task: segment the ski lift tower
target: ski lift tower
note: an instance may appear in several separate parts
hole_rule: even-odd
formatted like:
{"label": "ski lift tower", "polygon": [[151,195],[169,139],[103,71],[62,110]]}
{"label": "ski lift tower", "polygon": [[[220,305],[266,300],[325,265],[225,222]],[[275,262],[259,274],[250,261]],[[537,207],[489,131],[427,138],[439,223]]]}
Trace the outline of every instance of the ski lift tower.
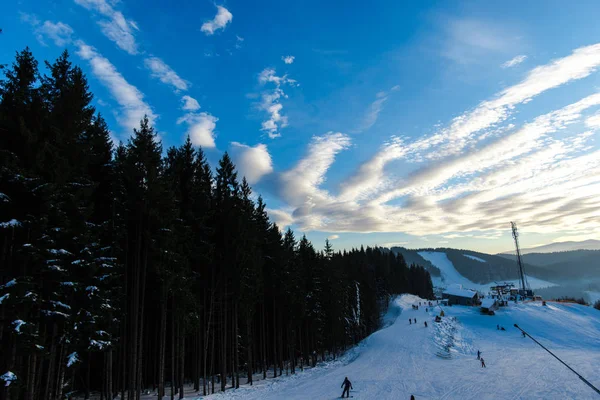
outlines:
{"label": "ski lift tower", "polygon": [[519,295],[526,299],[526,297],[533,298],[533,292],[529,286],[524,273],[524,269],[518,240],[518,233],[517,226],[515,222],[511,222],[512,234],[515,242],[516,250],[517,261],[519,269],[519,276],[520,282]]}

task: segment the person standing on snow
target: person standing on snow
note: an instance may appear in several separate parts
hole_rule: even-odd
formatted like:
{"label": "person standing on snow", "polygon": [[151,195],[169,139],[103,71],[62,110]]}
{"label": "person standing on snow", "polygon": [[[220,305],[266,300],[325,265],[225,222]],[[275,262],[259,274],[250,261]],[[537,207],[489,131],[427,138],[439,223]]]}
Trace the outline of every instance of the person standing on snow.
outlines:
{"label": "person standing on snow", "polygon": [[412,320],[410,317],[409,319],[409,323],[411,326],[412,322]]}
{"label": "person standing on snow", "polygon": [[481,353],[478,349],[477,354],[477,359],[480,360]]}
{"label": "person standing on snow", "polygon": [[479,359],[481,360],[481,364],[482,368],[486,368],[486,365],[483,358]]}
{"label": "person standing on snow", "polygon": [[349,394],[350,389],[353,389],[352,385],[348,378],[346,376],[343,382],[341,387],[345,388],[344,389],[341,398],[344,398],[344,394],[348,395],[345,397],[350,397]]}
{"label": "person standing on snow", "polygon": [[425,320],[424,325],[427,329],[427,325],[428,326],[426,321]]}

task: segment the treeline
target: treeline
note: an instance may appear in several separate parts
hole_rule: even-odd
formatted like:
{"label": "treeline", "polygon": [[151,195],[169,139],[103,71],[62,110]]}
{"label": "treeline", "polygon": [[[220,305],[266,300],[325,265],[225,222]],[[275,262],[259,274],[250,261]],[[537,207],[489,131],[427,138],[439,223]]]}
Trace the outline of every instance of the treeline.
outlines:
{"label": "treeline", "polygon": [[328,241],[323,250],[316,250],[304,236],[298,241],[290,229],[283,234],[269,219],[262,198],[255,199],[245,179],[239,179],[231,159],[224,153],[214,174],[201,149],[194,148],[189,139],[181,147],[164,150],[146,117],[127,143],[112,149],[108,126],[91,104],[92,96],[82,69],[72,65],[66,52],[53,63],[46,63],[47,73],[42,75],[29,49],[19,52],[13,65],[7,68],[0,89],[0,351],[1,399],[58,400],[76,395],[88,398],[94,393],[107,400],[119,395],[122,399],[139,400],[143,390],[153,390],[159,399],[166,395],[183,397],[183,385],[189,381],[202,394],[237,386],[259,372],[265,378],[294,372],[310,363],[334,356],[374,331],[391,295],[406,292],[432,298],[430,274],[420,267],[408,267],[401,256],[371,248],[334,253]]}

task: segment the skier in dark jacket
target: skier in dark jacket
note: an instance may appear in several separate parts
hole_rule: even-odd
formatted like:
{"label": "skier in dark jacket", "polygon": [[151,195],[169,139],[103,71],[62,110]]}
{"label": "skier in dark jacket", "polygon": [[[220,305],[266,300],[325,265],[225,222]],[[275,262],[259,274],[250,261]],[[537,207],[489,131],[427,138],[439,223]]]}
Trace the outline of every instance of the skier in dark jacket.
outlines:
{"label": "skier in dark jacket", "polygon": [[478,349],[477,354],[477,359],[480,360],[481,353]]}
{"label": "skier in dark jacket", "polygon": [[346,397],[349,397],[349,393],[350,389],[353,389],[352,385],[348,378],[346,376],[343,383],[341,387],[345,388],[344,389],[341,397],[344,398],[344,394],[346,394]]}
{"label": "skier in dark jacket", "polygon": [[412,324],[412,320],[413,319],[409,318],[409,324]]}

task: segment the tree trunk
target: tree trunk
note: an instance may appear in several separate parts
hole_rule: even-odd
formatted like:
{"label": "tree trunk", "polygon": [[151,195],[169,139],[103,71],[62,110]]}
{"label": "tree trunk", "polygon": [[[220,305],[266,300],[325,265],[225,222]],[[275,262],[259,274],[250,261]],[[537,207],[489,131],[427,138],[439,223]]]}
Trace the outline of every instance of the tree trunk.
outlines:
{"label": "tree trunk", "polygon": [[235,327],[234,332],[235,338],[234,342],[235,350],[235,364],[234,362],[235,368],[235,389],[239,388],[239,343],[238,320],[238,303],[236,299],[235,308],[235,314],[234,319]]}
{"label": "tree trunk", "polygon": [[161,319],[160,324],[159,351],[158,376],[158,400],[162,400],[165,394],[165,364],[166,342],[167,311],[167,306],[166,291],[163,291],[163,298],[160,307],[161,307],[160,316]]}
{"label": "tree trunk", "polygon": [[178,325],[178,339],[180,344],[179,351],[179,383],[180,387],[179,392],[179,399],[183,399],[184,395],[184,378],[185,356],[185,331],[183,326],[182,328],[182,320]]}
{"label": "tree trunk", "polygon": [[175,359],[175,317],[174,302],[174,298],[172,301],[173,306],[171,312],[172,316],[171,327],[171,400],[174,400],[175,396],[175,364],[176,366]]}
{"label": "tree trunk", "polygon": [[223,393],[226,389],[227,373],[227,298],[226,287],[223,291],[222,312],[222,324],[221,357],[221,390]]}
{"label": "tree trunk", "polygon": [[90,398],[90,387],[91,367],[91,351],[88,350],[87,358],[86,379],[85,395],[84,399],[87,400]]}
{"label": "tree trunk", "polygon": [[246,345],[247,349],[247,373],[248,377],[247,379],[249,384],[253,386],[253,368],[252,345],[253,347],[252,338],[252,320],[249,314],[246,318],[247,343]]}

